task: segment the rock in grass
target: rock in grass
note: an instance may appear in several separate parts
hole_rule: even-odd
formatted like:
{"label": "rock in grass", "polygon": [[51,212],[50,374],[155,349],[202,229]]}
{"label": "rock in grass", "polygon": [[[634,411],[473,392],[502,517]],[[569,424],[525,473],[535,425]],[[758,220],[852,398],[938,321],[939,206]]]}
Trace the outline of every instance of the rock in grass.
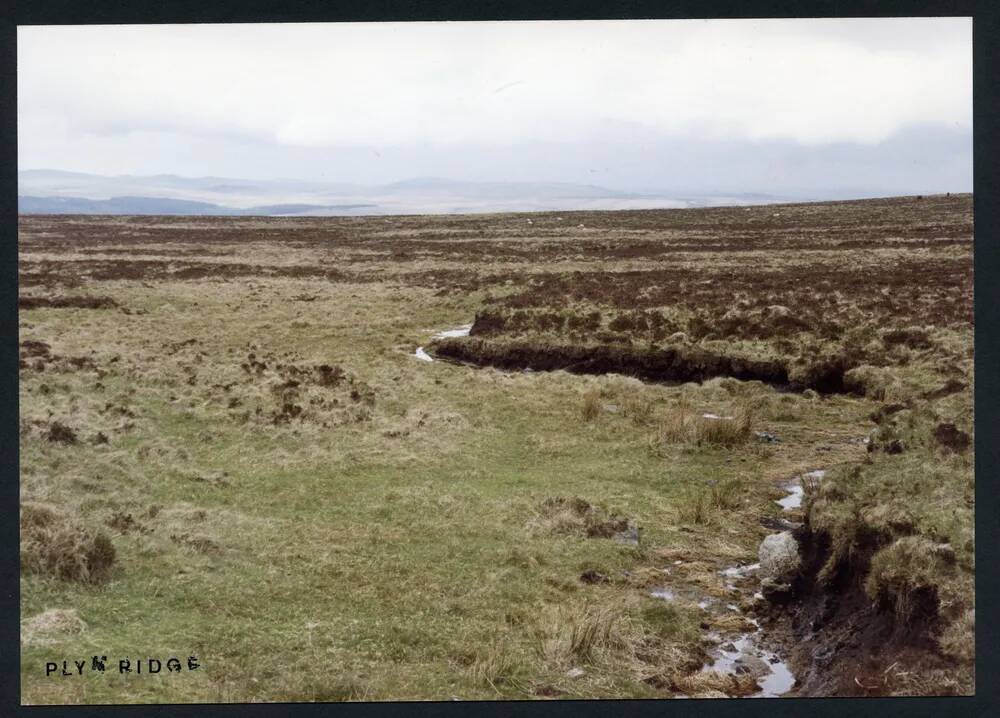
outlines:
{"label": "rock in grass", "polygon": [[59,643],[67,636],[81,633],[86,629],[86,625],[80,618],[74,609],[49,609],[21,622],[21,641],[23,646],[45,646]]}
{"label": "rock in grass", "polygon": [[775,580],[788,577],[796,573],[800,566],[799,546],[797,541],[790,532],[787,531],[767,536],[760,545],[758,553],[760,565],[761,578]]}

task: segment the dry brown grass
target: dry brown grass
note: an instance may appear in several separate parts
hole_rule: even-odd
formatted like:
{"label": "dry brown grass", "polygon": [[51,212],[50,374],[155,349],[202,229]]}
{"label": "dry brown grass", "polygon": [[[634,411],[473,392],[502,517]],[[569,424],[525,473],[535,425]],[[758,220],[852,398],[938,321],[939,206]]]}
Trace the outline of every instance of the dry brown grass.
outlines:
{"label": "dry brown grass", "polygon": [[676,444],[688,441],[693,434],[693,429],[696,419],[693,408],[682,396],[662,418],[657,428],[656,439],[662,444]]}
{"label": "dry brown grass", "polygon": [[712,671],[700,671],[674,679],[674,684],[677,689],[694,698],[713,698],[746,696],[751,695],[759,690],[756,680],[750,674],[735,675]]}
{"label": "dry brown grass", "polygon": [[707,494],[702,491],[693,491],[677,503],[678,520],[681,524],[692,525],[703,525],[709,522],[710,511]]}
{"label": "dry brown grass", "polygon": [[599,659],[603,653],[609,650],[627,648],[636,638],[636,627],[622,607],[594,605],[557,606],[542,613],[532,628],[533,644],[535,652],[547,662],[561,668],[580,663],[590,663]]}
{"label": "dry brown grass", "polygon": [[944,653],[961,661],[972,662],[975,657],[975,609],[968,609],[957,618],[945,627],[938,639],[938,643]]}
{"label": "dry brown grass", "polygon": [[719,418],[708,418],[696,412],[683,396],[661,419],[653,441],[661,445],[689,444],[733,447],[747,442],[752,435],[755,411],[749,403],[740,403],[734,409],[732,415]]}
{"label": "dry brown grass", "polygon": [[580,497],[550,497],[541,503],[535,515],[530,518],[526,527],[530,535],[576,535],[592,538],[611,538],[617,533],[629,529],[629,521],[626,517],[598,506],[594,506]]}
{"label": "dry brown grass", "polygon": [[600,392],[593,388],[588,390],[583,394],[581,402],[581,415],[584,421],[591,421],[597,418],[601,411]]}
{"label": "dry brown grass", "polygon": [[475,683],[488,686],[501,695],[501,688],[507,686],[515,680],[520,664],[516,656],[504,641],[494,638],[488,645],[477,652],[476,657],[470,669],[471,678]]}
{"label": "dry brown grass", "polygon": [[754,414],[753,410],[748,406],[738,406],[732,418],[708,419],[700,416],[695,423],[695,441],[700,444],[708,444],[716,446],[730,447],[745,443],[751,437]]}
{"label": "dry brown grass", "polygon": [[109,578],[116,556],[114,545],[104,532],[88,528],[75,519],[46,504],[26,502],[21,504],[20,531],[21,542],[20,553],[21,568],[23,572],[49,575],[66,580],[90,583],[101,583]]}

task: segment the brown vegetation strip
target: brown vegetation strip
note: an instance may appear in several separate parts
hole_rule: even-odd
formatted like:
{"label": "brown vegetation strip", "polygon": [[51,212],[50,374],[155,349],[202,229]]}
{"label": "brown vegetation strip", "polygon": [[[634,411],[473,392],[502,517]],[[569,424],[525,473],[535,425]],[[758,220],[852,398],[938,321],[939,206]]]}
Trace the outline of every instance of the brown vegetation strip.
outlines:
{"label": "brown vegetation strip", "polygon": [[844,366],[831,367],[831,371],[810,373],[802,384],[790,381],[788,368],[780,362],[755,360],[717,354],[698,348],[638,348],[603,345],[545,345],[522,341],[501,343],[474,338],[445,338],[432,344],[431,348],[438,357],[481,366],[491,366],[507,370],[555,371],[562,370],[576,374],[599,374],[618,373],[653,382],[699,382],[716,377],[729,377],[746,381],[758,380],[773,386],[793,391],[811,388],[822,393],[844,393],[851,390],[843,381]]}
{"label": "brown vegetation strip", "polygon": [[23,296],[18,297],[18,308],[27,310],[41,308],[71,308],[94,309],[106,309],[115,308],[120,305],[112,298],[105,296]]}

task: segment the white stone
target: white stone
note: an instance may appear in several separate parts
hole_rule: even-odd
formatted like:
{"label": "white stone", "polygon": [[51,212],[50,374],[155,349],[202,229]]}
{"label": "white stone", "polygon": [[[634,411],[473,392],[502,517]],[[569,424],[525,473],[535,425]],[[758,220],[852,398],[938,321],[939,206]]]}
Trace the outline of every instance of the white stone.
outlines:
{"label": "white stone", "polygon": [[758,553],[762,578],[777,578],[789,575],[797,571],[801,562],[798,543],[791,533],[786,531],[768,536],[761,542]]}

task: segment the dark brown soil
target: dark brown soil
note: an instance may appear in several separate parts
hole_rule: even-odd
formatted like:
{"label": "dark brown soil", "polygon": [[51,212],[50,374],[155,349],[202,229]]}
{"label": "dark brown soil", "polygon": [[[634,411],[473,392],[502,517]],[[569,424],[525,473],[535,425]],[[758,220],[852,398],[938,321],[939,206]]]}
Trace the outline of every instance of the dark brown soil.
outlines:
{"label": "dark brown soil", "polygon": [[948,450],[957,453],[968,451],[971,446],[971,437],[965,432],[959,429],[953,423],[940,423],[935,428],[933,432],[933,436],[935,440],[939,445]]}
{"label": "dark brown soil", "polygon": [[27,310],[41,308],[70,308],[93,309],[105,309],[116,308],[120,305],[110,297],[103,296],[99,297],[85,296],[23,296],[18,297],[18,308]]}
{"label": "dark brown soil", "polygon": [[107,525],[122,534],[133,533],[147,534],[152,532],[152,529],[142,524],[135,519],[131,513],[127,513],[120,511],[115,511],[107,521]]}
{"label": "dark brown soil", "polygon": [[46,342],[31,340],[26,340],[20,343],[20,355],[22,359],[41,357],[48,358],[51,356],[51,347]]}
{"label": "dark brown soil", "polygon": [[635,377],[645,381],[670,383],[699,382],[716,377],[730,377],[746,381],[760,381],[785,390],[798,391],[810,388],[822,393],[846,393],[854,390],[845,385],[843,375],[849,365],[842,362],[821,362],[799,382],[790,381],[788,368],[780,362],[755,360],[716,354],[696,347],[638,348],[607,345],[542,345],[525,341],[498,342],[471,337],[467,338],[448,338],[434,342],[430,347],[436,356],[479,366],[491,366],[507,370],[555,371],[562,370],[577,374],[601,374],[616,373]]}
{"label": "dark brown soil", "polygon": [[49,441],[66,444],[76,444],[78,440],[76,431],[70,427],[58,421],[54,421],[49,426],[46,437]]}
{"label": "dark brown soil", "polygon": [[906,666],[906,670],[924,672],[954,667],[948,658],[942,656],[934,638],[937,601],[934,595],[914,596],[914,608],[906,620],[898,620],[890,603],[872,602],[865,593],[862,583],[871,557],[880,545],[879,536],[861,537],[851,560],[843,563],[829,582],[820,585],[816,575],[829,556],[829,540],[824,534],[812,534],[805,526],[796,532],[805,559],[803,572],[795,582],[793,596],[785,602],[773,604],[765,624],[770,639],[783,645],[790,658],[789,664],[797,680],[794,692],[799,695],[851,697],[891,695],[906,689],[905,675],[892,670],[898,666]]}

